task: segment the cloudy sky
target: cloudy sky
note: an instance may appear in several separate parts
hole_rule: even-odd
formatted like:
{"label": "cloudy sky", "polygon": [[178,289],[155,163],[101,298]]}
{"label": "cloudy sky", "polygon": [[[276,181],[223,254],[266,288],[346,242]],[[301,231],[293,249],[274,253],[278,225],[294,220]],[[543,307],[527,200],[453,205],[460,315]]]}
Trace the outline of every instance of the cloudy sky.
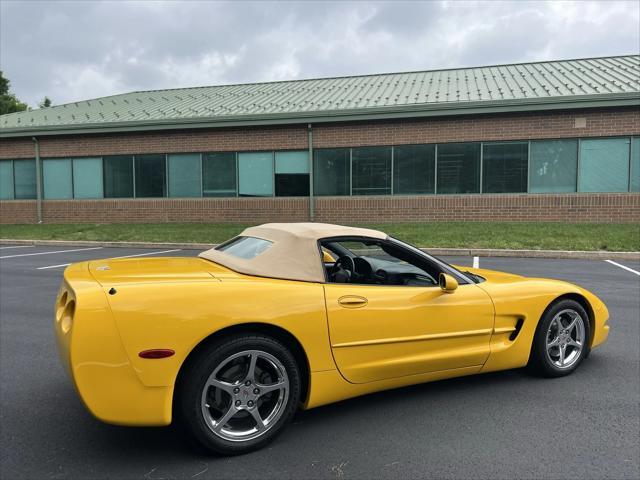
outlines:
{"label": "cloudy sky", "polygon": [[166,2],[142,1],[58,1],[0,0],[0,67],[11,82],[13,91],[20,99],[34,106],[47,94],[56,104],[136,90],[413,70],[636,53],[640,51],[640,4],[637,0],[614,2],[443,1],[383,2],[240,2],[188,1]]}

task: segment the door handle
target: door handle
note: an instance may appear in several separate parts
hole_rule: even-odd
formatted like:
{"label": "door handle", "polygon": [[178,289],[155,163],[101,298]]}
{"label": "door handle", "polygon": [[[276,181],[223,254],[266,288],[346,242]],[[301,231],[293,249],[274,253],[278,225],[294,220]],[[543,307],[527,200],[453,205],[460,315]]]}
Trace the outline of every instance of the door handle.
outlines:
{"label": "door handle", "polygon": [[345,308],[360,308],[366,306],[369,301],[364,297],[353,295],[346,295],[348,296],[343,296],[338,299],[339,305]]}

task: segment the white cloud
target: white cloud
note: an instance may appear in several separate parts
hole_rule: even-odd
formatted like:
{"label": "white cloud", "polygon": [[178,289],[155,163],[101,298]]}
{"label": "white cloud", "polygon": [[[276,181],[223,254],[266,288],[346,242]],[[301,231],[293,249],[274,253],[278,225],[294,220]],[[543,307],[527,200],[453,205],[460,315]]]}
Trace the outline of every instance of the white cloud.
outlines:
{"label": "white cloud", "polygon": [[47,94],[55,104],[135,90],[385,72],[633,53],[640,51],[640,3],[636,1],[570,2],[499,1],[395,2],[165,2],[138,1],[134,2],[49,2],[1,0],[0,5],[0,64],[18,97],[34,105]]}

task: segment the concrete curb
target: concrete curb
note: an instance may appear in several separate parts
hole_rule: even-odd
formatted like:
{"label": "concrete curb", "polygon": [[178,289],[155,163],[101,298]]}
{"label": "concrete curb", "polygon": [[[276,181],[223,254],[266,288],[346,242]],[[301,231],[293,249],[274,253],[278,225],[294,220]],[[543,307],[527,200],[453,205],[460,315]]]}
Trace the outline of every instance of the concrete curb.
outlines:
{"label": "concrete curb", "polygon": [[[616,260],[629,260],[640,261],[640,252],[579,251],[549,250],[525,250],[491,249],[441,248],[435,247],[421,249],[437,256],[463,256],[496,257],[543,258],[603,260],[607,259]],[[0,239],[0,245],[24,245],[65,247],[69,246],[90,247],[98,246],[105,247],[151,248],[168,249],[203,250],[210,248],[215,244],[189,243],[136,242],[102,241],[78,241],[56,240],[26,240]]]}

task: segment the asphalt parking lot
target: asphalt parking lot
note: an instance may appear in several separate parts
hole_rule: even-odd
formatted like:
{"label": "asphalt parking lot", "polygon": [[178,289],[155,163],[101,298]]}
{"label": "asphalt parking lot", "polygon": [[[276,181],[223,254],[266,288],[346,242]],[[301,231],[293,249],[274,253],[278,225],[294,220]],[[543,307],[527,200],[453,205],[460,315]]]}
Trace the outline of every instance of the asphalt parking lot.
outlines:
{"label": "asphalt parking lot", "polygon": [[[205,456],[192,450],[173,428],[127,428],[101,424],[87,413],[74,391],[58,359],[52,332],[52,306],[65,264],[94,258],[165,255],[192,256],[198,252],[111,248],[65,247],[19,247],[0,245],[0,475],[1,479],[94,478],[132,479],[223,478],[640,478],[640,275],[605,261],[503,258],[480,258],[480,267],[528,275],[558,278],[578,283],[600,296],[610,308],[612,330],[608,342],[594,352],[573,376],[551,380],[534,378],[520,370],[443,381],[374,394],[298,414],[292,425],[268,448],[243,457],[223,458]],[[632,270],[640,271],[640,262],[617,261]],[[471,266],[471,257],[444,259]]]}

